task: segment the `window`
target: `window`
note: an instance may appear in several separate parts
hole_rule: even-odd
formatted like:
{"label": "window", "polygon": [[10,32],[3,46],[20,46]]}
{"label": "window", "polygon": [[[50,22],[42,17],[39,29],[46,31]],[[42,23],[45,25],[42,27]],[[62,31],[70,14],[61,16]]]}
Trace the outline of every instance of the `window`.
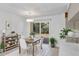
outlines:
{"label": "window", "polygon": [[33,23],[33,32],[35,32],[37,34],[41,33],[40,32],[40,23]]}
{"label": "window", "polygon": [[41,34],[49,34],[49,23],[41,23]]}
{"label": "window", "polygon": [[33,32],[35,32],[37,34],[49,34],[49,23],[33,23]]}

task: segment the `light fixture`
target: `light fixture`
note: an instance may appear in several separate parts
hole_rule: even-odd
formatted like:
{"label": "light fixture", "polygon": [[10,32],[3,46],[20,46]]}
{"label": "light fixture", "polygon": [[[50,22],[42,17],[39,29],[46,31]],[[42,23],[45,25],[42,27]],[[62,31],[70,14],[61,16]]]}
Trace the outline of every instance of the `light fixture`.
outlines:
{"label": "light fixture", "polygon": [[69,17],[68,16],[68,12],[65,12],[65,18]]}
{"label": "light fixture", "polygon": [[26,19],[26,22],[33,22],[35,20],[33,19]]}

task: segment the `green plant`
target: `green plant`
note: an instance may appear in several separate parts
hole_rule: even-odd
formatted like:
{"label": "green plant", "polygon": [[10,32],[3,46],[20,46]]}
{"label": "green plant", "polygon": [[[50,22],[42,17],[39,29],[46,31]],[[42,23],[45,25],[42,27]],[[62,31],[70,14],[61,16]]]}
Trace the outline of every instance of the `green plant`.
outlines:
{"label": "green plant", "polygon": [[30,35],[32,35],[34,37],[35,36],[35,32],[31,32]]}
{"label": "green plant", "polygon": [[55,38],[51,37],[50,39],[51,47],[55,47],[57,42],[57,40]]}
{"label": "green plant", "polygon": [[1,43],[0,45],[0,49],[4,49],[4,43]]}
{"label": "green plant", "polygon": [[66,37],[64,33],[60,33],[60,38],[64,38],[63,39]]}
{"label": "green plant", "polygon": [[69,34],[67,33],[72,31],[72,30],[68,28],[63,28],[63,30],[61,30],[60,37],[60,38],[64,38],[62,39],[67,38],[65,37]]}

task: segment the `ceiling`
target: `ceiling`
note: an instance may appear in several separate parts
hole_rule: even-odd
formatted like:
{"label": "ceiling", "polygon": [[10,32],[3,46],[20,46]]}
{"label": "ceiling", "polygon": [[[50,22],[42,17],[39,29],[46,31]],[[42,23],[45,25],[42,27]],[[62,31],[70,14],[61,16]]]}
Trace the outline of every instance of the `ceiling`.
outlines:
{"label": "ceiling", "polygon": [[67,8],[67,4],[65,3],[4,3],[0,4],[0,11],[11,13],[22,16],[30,18],[30,17],[34,17],[47,16],[53,15],[65,12]]}

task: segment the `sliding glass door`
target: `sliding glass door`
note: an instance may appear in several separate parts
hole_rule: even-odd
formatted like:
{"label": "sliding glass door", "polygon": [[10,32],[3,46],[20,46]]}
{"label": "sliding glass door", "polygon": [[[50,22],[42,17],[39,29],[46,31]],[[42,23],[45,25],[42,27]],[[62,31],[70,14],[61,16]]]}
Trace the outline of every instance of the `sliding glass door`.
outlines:
{"label": "sliding glass door", "polygon": [[33,23],[33,28],[32,26],[33,30],[32,31],[36,34],[49,34],[49,23],[47,22],[48,23],[41,22],[43,23]]}
{"label": "sliding glass door", "polygon": [[49,34],[49,23],[41,23],[41,34]]}
{"label": "sliding glass door", "polygon": [[39,34],[40,32],[40,23],[33,23],[33,31],[34,33]]}

